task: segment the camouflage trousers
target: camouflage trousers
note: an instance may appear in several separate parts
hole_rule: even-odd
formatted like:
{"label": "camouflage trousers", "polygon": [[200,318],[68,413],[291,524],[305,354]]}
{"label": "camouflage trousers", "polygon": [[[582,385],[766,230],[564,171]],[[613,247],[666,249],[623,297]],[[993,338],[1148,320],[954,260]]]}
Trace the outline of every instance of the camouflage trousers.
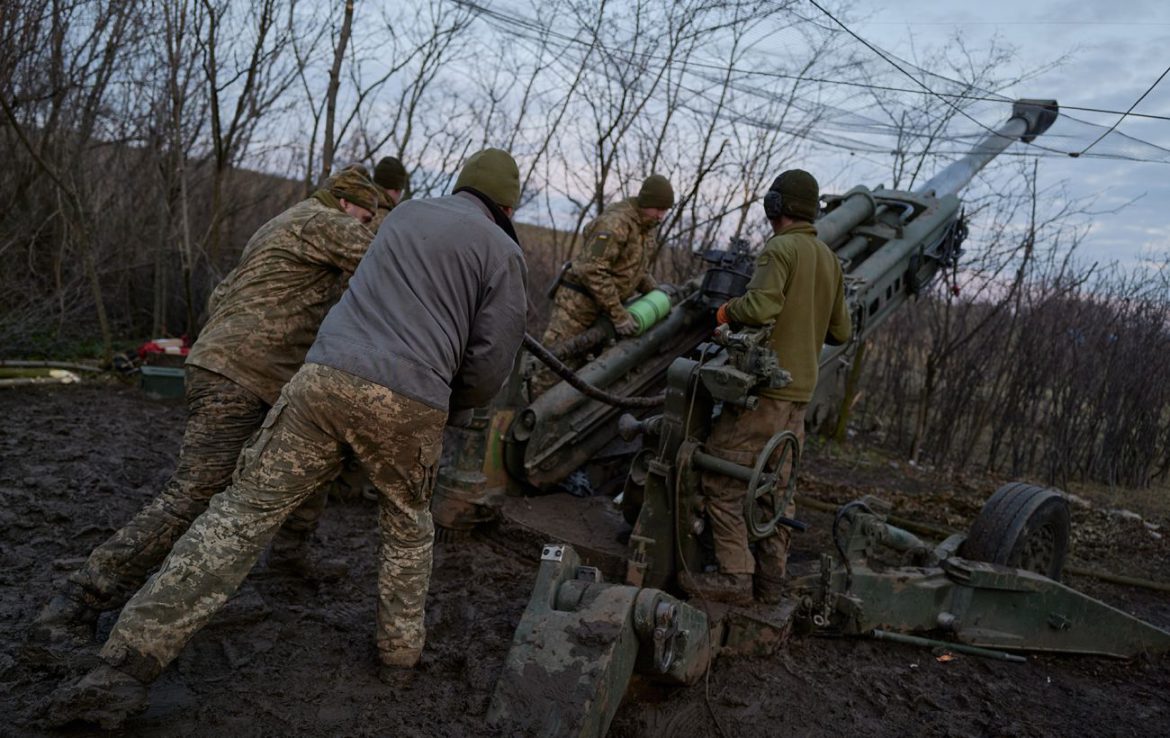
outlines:
{"label": "camouflage trousers", "polygon": [[[597,319],[600,311],[595,301],[590,297],[568,288],[563,285],[557,290],[549,323],[541,339],[542,346],[549,347],[578,335],[590,328]],[[535,399],[560,381],[559,377],[542,364],[530,381],[531,398]],[[564,359],[564,363],[574,370],[585,364],[583,355]]]}
{"label": "camouflage trousers", "polygon": [[[176,469],[160,493],[132,519],[92,552],[81,568],[69,577],[69,582],[78,586],[83,602],[96,609],[105,610],[121,607],[164,559],[175,542],[207,507],[210,499],[229,485],[241,449],[258,429],[269,410],[268,404],[247,389],[219,374],[193,366],[187,366],[185,392],[188,409],[188,418]],[[325,504],[325,492],[322,488],[290,520],[280,537],[290,547],[301,544],[314,531]]]}
{"label": "camouflage trousers", "polygon": [[[757,541],[755,561],[749,548],[748,531],[743,515],[746,485],[723,475],[703,471],[701,483],[711,524],[716,558],[721,572],[731,574],[756,574],[775,581],[784,579],[791,532],[786,526],[778,526],[773,536]],[[750,410],[725,404],[722,413],[713,425],[705,450],[713,455],[748,467],[754,466],[757,457],[772,436],[781,430],[789,430],[796,434],[802,448],[804,440],[804,418],[807,404],[761,397],[757,409]],[[795,516],[795,505],[790,505],[785,512],[786,517]],[[787,473],[781,475],[778,486],[787,485]]]}
{"label": "camouflage trousers", "polygon": [[341,472],[348,451],[361,462],[379,493],[381,538],[376,637],[381,660],[392,666],[413,666],[418,660],[425,640],[424,607],[432,565],[433,527],[429,504],[447,414],[338,369],[306,363],[285,387],[255,439],[242,452],[232,486],[213,499],[209,509],[194,522],[159,570],[125,607],[100,655],[110,664],[149,682],[179,653],[188,640],[213,617],[240,584],[286,517],[314,492]]}

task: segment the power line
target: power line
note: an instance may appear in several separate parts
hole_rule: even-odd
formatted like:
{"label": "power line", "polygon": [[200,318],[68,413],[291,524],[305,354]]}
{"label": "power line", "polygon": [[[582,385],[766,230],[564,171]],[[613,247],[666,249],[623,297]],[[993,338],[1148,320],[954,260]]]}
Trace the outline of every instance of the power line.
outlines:
{"label": "power line", "polygon": [[[849,35],[930,94],[939,99],[956,113],[964,117],[981,128],[994,135],[999,135],[997,131],[978,120],[961,108],[936,92],[908,71],[883,51],[852,30],[815,0],[808,0],[811,4]],[[1057,153],[1067,153],[1038,144],[1033,141],[1028,144]]]}
{"label": "power line", "polygon": [[[1011,103],[1013,98],[1002,95],[972,95],[967,92],[942,92],[925,87],[918,89],[905,88],[888,85],[782,73],[760,69],[746,69],[726,64],[690,60],[686,63],[692,67],[722,71],[737,74],[837,85],[843,87],[894,92],[904,92],[911,95],[929,95],[937,97],[952,97],[976,102]],[[557,32],[550,27],[518,15],[505,15],[492,8],[478,4],[472,0],[452,0],[457,5],[464,6],[481,15],[487,15],[505,24],[501,30],[506,30],[513,23],[578,46],[602,49],[611,52],[616,50],[595,41],[586,41]],[[1085,105],[1069,105],[1061,102],[1060,109],[1102,113],[1106,115],[1124,115],[1124,111]],[[640,51],[620,49],[626,53],[656,61],[669,62],[667,57]],[[1148,118],[1152,120],[1170,120],[1170,116],[1162,116],[1155,113],[1129,112],[1130,118]],[[953,84],[966,84],[934,73],[927,73]],[[889,61],[890,54],[868,45],[874,52]],[[1079,123],[1093,124],[1078,119]],[[845,27],[838,20],[838,26]]]}
{"label": "power line", "polygon": [[[811,4],[819,10],[849,35],[932,95],[946,103],[956,112],[992,134],[998,135],[997,132],[976,119],[965,111],[947,100],[905,69],[888,55],[852,30],[815,0],[809,0]],[[1064,154],[1074,158],[1081,156],[1116,128],[1130,111],[1126,111],[1110,128],[1105,131],[1092,143],[1080,152],[1066,152],[1031,141],[1028,145],[1055,153]],[[1150,87],[1130,106],[1130,110],[1144,99],[1170,71],[1169,66]]]}
{"label": "power line", "polygon": [[1079,153],[1070,153],[1070,156],[1077,157],[1081,156],[1092,148],[1107,135],[1117,128],[1117,127],[1130,113],[1166,76],[1170,71],[1170,67],[1167,67],[1155,81],[1137,99],[1129,108],[1113,125]]}
{"label": "power line", "polygon": [[[689,60],[687,65],[696,67],[737,74],[803,81],[854,88],[961,99],[975,101],[1003,103],[1012,103],[1013,99],[1003,95],[982,95],[942,92],[930,89],[918,89],[793,74],[757,69],[748,69],[709,62]],[[470,0],[450,0],[481,15],[489,16],[506,24],[516,23],[536,32],[548,35],[579,46],[593,47],[612,52],[616,50],[602,44],[584,40],[556,32],[550,27],[517,15],[506,15]],[[1124,115],[1125,111],[1089,106],[1080,106],[1061,103],[1061,110],[1117,115]],[[1128,112],[1129,117],[1137,117],[1154,120],[1170,121],[1170,115]],[[654,61],[669,61],[666,57],[643,52],[622,50]],[[931,74],[954,84],[966,84],[956,80],[951,80],[931,72]]]}
{"label": "power line", "polygon": [[[847,33],[919,86],[920,90],[751,69],[690,59],[682,66],[716,70],[723,73],[735,73],[887,91],[901,92],[935,97],[986,132],[998,135],[995,131],[946,98],[1011,104],[1012,98],[980,90],[981,94],[939,92],[919,80],[887,53],[862,38],[813,0],[813,5]],[[550,38],[563,42],[565,48],[574,45],[593,51],[631,56],[675,66],[679,63],[671,58],[650,52],[627,49],[615,49],[599,42],[596,38],[587,40],[559,32],[547,25],[519,14],[506,14],[471,0],[449,0],[483,17],[499,31],[545,45]],[[1095,157],[1149,163],[1166,163],[1165,159],[1150,159],[1124,154],[1094,154]],[[1061,157],[1078,156],[1074,153],[1032,142],[1030,146]],[[1062,105],[1062,110],[1075,110],[1122,115],[1126,113],[1098,108]],[[923,72],[952,84],[962,85],[966,83],[914,67]],[[1129,112],[1130,117],[1144,117],[1170,121],[1170,116],[1162,116]],[[1096,128],[1101,127],[1065,114],[1065,119]],[[1161,146],[1124,136],[1146,146],[1165,151]],[[874,153],[882,148],[853,149],[843,146],[847,150]],[[774,94],[748,90],[748,94],[775,98]],[[518,29],[524,29],[535,36],[526,34]],[[873,122],[880,129],[882,124]],[[828,144],[824,139],[817,142]],[[814,136],[804,137],[816,140]]]}

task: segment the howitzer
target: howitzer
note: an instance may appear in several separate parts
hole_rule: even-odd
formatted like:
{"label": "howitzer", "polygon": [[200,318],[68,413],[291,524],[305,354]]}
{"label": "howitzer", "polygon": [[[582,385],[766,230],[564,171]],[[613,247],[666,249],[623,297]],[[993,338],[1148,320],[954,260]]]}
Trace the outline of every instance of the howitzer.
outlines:
{"label": "howitzer", "polygon": [[[847,285],[847,299],[854,324],[854,338],[848,345],[827,347],[820,356],[820,380],[806,416],[810,424],[819,425],[840,405],[849,355],[892,314],[933,280],[940,270],[956,262],[966,230],[957,193],[995,156],[1016,140],[1031,141],[1054,122],[1058,109],[1055,101],[1017,100],[1010,119],[915,192],[858,186],[841,196],[827,198],[826,212],[815,222],[819,236],[841,258]],[[607,491],[623,478],[638,444],[622,440],[617,428],[624,409],[585,395],[564,381],[528,402],[523,371],[518,369],[496,400],[488,439],[465,448],[466,433],[448,439],[445,449],[450,467],[475,465],[477,459],[454,460],[483,448],[489,454],[482,462],[488,481],[486,486],[439,482],[433,507],[438,525],[451,529],[468,529],[467,520],[488,518],[502,504],[505,490],[519,494],[564,488],[571,476],[585,492]],[[577,373],[582,380],[615,396],[659,394],[674,359],[692,354],[712,334],[714,308],[745,291],[755,261],[746,241],[735,239],[726,250],[709,250],[703,255],[709,266],[703,274],[675,288],[669,313],[638,335],[603,349]],[[581,342],[590,347],[613,334],[608,325],[600,324]]]}
{"label": "howitzer", "polygon": [[[740,244],[713,257],[711,270],[677,289],[672,310],[642,335],[605,349],[577,374],[588,383],[617,396],[662,393],[662,410],[628,414],[563,382],[529,404],[502,401],[484,441],[462,445],[461,449],[486,449],[486,458],[456,452],[456,467],[485,474],[448,475],[436,491],[436,523],[456,498],[465,510],[503,509],[502,531],[511,539],[542,538],[540,572],[489,708],[489,719],[511,734],[595,736],[604,735],[632,674],[667,683],[692,684],[720,653],[768,654],[794,629],[909,639],[908,631],[929,631],[964,649],[1012,658],[1006,651],[1033,650],[1122,655],[1170,649],[1170,635],[1057,583],[1068,540],[1067,508],[1056,491],[1013,485],[993,495],[968,536],[956,536],[934,547],[887,523],[876,500],[846,506],[838,516],[838,558],[824,557],[820,573],[795,582],[795,594],[777,606],[737,608],[681,598],[675,589],[678,573],[704,571],[713,560],[699,474],[723,474],[744,483],[744,513],[752,539],[763,539],[781,526],[801,527],[783,515],[793,496],[801,455],[792,433],[773,436],[752,465],[731,464],[704,451],[713,416],[728,403],[751,408],[760,390],[784,384],[783,359],[770,351],[763,331],[714,331],[713,308],[744,290],[751,273],[746,249]],[[957,193],[989,160],[1013,142],[1039,136],[1057,116],[1055,102],[1018,101],[1010,120],[914,192],[858,187],[829,201],[817,231],[842,260],[857,340],[863,339],[958,257],[966,230]],[[605,497],[507,497],[503,488],[553,488],[588,463],[599,480],[623,482],[619,506]],[[838,391],[848,345],[823,351],[815,405],[830,408]],[[489,480],[479,498],[458,488],[460,479]],[[508,395],[514,400],[521,383],[516,377]]]}

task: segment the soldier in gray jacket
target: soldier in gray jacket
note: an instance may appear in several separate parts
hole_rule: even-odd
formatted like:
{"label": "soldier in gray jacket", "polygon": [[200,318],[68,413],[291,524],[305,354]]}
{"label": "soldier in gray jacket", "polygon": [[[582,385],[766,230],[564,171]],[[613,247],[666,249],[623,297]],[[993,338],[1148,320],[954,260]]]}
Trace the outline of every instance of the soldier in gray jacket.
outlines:
{"label": "soldier in gray jacket", "polygon": [[526,268],[510,219],[519,197],[519,168],[507,152],[489,148],[468,158],[450,197],[404,202],[388,216],[341,300],[327,315],[303,366],[286,385],[254,440],[243,450],[234,483],[214,500],[176,544],[160,570],[127,604],[100,654],[104,664],[51,697],[47,717],[52,724],[84,719],[111,728],[147,706],[147,687],[239,586],[285,518],[315,490],[338,474],[347,451],[362,463],[379,493],[381,538],[376,641],[384,671],[415,667],[425,642],[424,607],[432,563],[433,528],[429,504],[447,414],[487,404],[505,380],[523,338],[526,314]]}

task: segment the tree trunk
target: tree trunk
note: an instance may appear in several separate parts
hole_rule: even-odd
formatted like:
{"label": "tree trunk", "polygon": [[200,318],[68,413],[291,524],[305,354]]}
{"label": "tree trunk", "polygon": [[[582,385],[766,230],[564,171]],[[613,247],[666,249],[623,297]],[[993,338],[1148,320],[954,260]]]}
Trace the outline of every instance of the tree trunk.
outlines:
{"label": "tree trunk", "polygon": [[322,165],[320,181],[328,177],[332,169],[335,150],[335,121],[337,98],[340,85],[340,73],[351,31],[354,12],[354,0],[347,0],[341,29],[330,73],[326,102],[326,117],[322,156]]}

